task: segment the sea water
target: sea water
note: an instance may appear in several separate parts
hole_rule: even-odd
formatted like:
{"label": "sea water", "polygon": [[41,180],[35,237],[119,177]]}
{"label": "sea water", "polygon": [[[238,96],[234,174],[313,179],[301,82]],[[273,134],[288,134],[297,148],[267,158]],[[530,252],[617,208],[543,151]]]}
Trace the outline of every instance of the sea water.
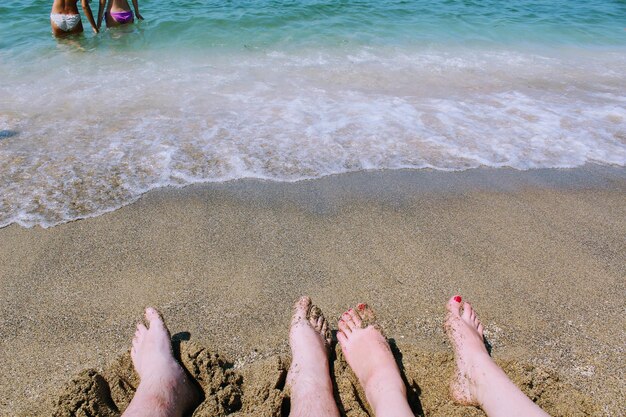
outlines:
{"label": "sea water", "polygon": [[522,169],[574,167],[590,164],[626,165],[626,0],[414,0],[174,1],[138,0],[145,21],[93,35],[84,14],[85,35],[63,40],[52,38],[49,20],[51,1],[4,0],[0,5],[0,227],[12,224],[49,226],[110,211],[136,200],[143,192],[160,187],[246,178],[293,181],[358,170],[414,168],[461,170],[483,166]]}

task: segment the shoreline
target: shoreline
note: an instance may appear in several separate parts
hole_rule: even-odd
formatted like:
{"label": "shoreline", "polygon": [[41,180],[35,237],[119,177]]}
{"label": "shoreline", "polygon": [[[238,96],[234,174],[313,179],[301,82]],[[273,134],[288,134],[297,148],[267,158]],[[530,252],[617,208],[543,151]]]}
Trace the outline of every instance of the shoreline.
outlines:
{"label": "shoreline", "polygon": [[54,213],[55,219],[49,218],[34,220],[30,218],[26,221],[16,214],[8,224],[6,218],[0,225],[0,230],[13,225],[30,229],[39,227],[47,229],[73,222],[96,218],[134,204],[144,197],[154,193],[165,193],[169,190],[192,189],[206,187],[220,189],[224,187],[236,189],[250,185],[284,184],[287,189],[291,185],[330,181],[343,182],[342,178],[356,178],[355,184],[359,184],[359,176],[365,174],[368,178],[389,177],[402,184],[407,186],[407,177],[418,177],[419,192],[432,191],[453,192],[464,186],[474,190],[495,191],[504,191],[516,189],[526,186],[562,189],[592,188],[605,188],[616,182],[622,182],[626,177],[626,167],[615,165],[603,165],[587,163],[583,166],[562,168],[537,168],[522,170],[516,168],[485,166],[463,169],[406,168],[361,170],[327,174],[312,178],[304,178],[296,180],[281,180],[259,177],[246,177],[214,181],[208,180],[175,185],[159,185],[130,197],[125,201],[112,206],[102,207],[89,213],[74,216],[69,219],[64,214]]}
{"label": "shoreline", "polygon": [[[145,304],[161,309],[172,332],[189,332],[192,341],[225,354],[244,370],[258,362],[288,352],[287,334],[292,302],[301,294],[309,294],[335,326],[340,312],[363,300],[376,308],[382,326],[403,351],[447,353],[441,326],[445,299],[457,291],[473,303],[485,323],[495,358],[529,364],[554,371],[563,381],[593,397],[603,407],[602,415],[619,415],[620,398],[626,390],[619,340],[624,340],[624,320],[619,311],[626,268],[626,168],[591,166],[577,169],[516,171],[509,169],[480,169],[454,172],[401,170],[348,173],[290,184],[248,179],[149,191],[136,202],[98,217],[67,223],[47,229],[9,226],[0,230],[1,333],[5,336],[0,347],[0,390],[9,394],[0,404],[0,414],[44,413],[63,385],[85,368],[105,369],[129,347],[133,326]],[[425,363],[407,359],[407,368]]]}

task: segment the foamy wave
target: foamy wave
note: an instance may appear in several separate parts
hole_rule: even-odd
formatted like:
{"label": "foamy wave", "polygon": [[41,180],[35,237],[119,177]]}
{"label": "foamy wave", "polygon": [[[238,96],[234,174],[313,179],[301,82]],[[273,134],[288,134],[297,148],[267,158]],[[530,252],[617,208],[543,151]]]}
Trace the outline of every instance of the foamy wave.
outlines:
{"label": "foamy wave", "polygon": [[0,138],[0,228],[9,224],[49,226],[110,211],[136,200],[141,194],[158,187],[246,178],[293,181],[358,170],[413,168],[460,170],[483,166],[524,169],[580,166],[589,163],[626,166],[626,88],[623,76],[626,60],[621,54],[598,52],[591,61],[583,54],[540,55],[518,52],[384,51],[367,48],[346,54],[315,51],[292,55],[274,51],[176,61],[159,67],[156,56],[105,56],[23,74],[0,64],[0,72],[13,82],[0,88],[0,131],[15,132]]}

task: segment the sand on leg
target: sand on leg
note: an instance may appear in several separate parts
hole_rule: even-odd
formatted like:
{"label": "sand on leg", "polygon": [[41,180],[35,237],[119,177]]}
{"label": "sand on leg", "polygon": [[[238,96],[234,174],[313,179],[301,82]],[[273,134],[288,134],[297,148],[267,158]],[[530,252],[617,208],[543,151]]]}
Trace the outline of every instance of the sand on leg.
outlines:
{"label": "sand on leg", "polygon": [[330,341],[327,322],[319,309],[313,305],[309,297],[303,296],[295,304],[290,330],[289,339],[292,355],[292,363],[287,376],[287,384],[290,390],[291,400],[291,409],[290,416],[295,417],[308,416],[331,417],[339,417],[339,412],[333,394],[333,385],[330,377],[328,353]]}
{"label": "sand on leg", "polygon": [[158,312],[152,308],[146,308],[145,317],[148,327],[142,323],[138,323],[136,332],[132,342],[131,355],[134,367],[140,378],[140,383],[131,402],[125,411],[123,417],[149,416],[168,417],[181,416],[200,400],[200,394],[190,381],[185,373],[173,356],[170,335]]}
{"label": "sand on leg", "polygon": [[450,386],[451,394],[455,401],[464,405],[472,405],[481,407],[489,417],[505,416],[509,417],[522,416],[548,416],[544,411],[527,397],[523,393],[508,377],[504,372],[490,357],[484,344],[483,333],[483,327],[471,305],[467,302],[462,305],[460,296],[455,296],[449,300],[446,307],[448,311],[445,323],[445,330],[454,348],[456,369]]}
{"label": "sand on leg", "polygon": [[[364,304],[359,304],[356,311],[351,309],[343,314],[338,324],[339,329],[337,336],[346,360],[356,375],[365,392],[368,401],[377,417],[392,416],[397,417],[414,416],[407,401],[406,389],[388,342],[379,330],[374,324],[374,315],[370,307]],[[364,320],[371,322],[364,327]]]}

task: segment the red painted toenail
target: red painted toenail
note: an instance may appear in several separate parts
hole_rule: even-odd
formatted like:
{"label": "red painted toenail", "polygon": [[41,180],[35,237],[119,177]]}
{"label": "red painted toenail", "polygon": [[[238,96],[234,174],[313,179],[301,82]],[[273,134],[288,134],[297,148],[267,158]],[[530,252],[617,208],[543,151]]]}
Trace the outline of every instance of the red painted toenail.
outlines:
{"label": "red painted toenail", "polygon": [[357,305],[357,308],[360,310],[364,310],[365,306],[365,304],[361,303]]}
{"label": "red painted toenail", "polygon": [[457,295],[457,296],[454,297],[454,300],[459,303],[462,301],[462,297]]}

